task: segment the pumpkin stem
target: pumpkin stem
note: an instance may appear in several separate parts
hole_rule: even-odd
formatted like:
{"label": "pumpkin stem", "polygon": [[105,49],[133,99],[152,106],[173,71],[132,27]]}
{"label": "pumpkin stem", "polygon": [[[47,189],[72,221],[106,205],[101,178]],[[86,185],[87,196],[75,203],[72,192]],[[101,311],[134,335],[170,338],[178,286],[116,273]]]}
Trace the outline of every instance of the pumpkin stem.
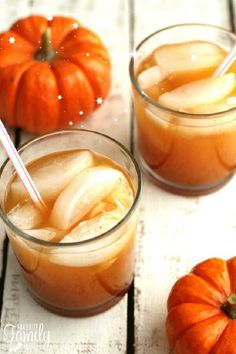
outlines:
{"label": "pumpkin stem", "polygon": [[51,28],[48,27],[43,33],[42,35],[41,44],[41,48],[37,51],[35,55],[35,59],[41,61],[45,61],[50,62],[57,54],[57,52],[52,48],[51,43]]}
{"label": "pumpkin stem", "polygon": [[236,320],[236,294],[232,294],[228,296],[227,301],[226,303],[222,305],[222,309],[227,315],[231,320]]}

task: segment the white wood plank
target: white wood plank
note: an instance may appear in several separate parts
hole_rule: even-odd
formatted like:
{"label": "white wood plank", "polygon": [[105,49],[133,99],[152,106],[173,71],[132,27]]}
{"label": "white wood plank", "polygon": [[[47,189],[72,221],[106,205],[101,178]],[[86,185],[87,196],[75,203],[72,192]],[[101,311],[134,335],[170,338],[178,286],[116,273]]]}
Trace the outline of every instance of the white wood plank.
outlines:
{"label": "white wood plank", "polygon": [[[54,353],[71,354],[75,353],[92,354],[126,353],[126,341],[127,301],[126,297],[112,309],[103,314],[88,319],[74,319],[59,317],[44,310],[33,301],[27,291],[14,256],[11,249],[9,253],[4,298],[4,304],[1,322],[3,327],[8,323],[15,325],[18,323],[23,325],[43,323],[45,331],[50,331],[50,342],[49,347],[45,349],[38,342],[22,343],[17,352],[27,354],[42,352],[49,354]],[[52,1],[38,0],[32,2],[31,13],[41,13],[47,16],[55,14],[63,14],[78,17],[81,22],[101,35],[111,53],[113,64],[113,86],[109,97],[103,106],[93,114],[90,119],[78,126],[104,132],[116,138],[128,147],[129,141],[129,96],[127,91],[128,83],[127,69],[129,56],[128,51],[128,13],[126,0],[121,0],[114,2],[107,0],[102,0],[95,2],[87,0],[79,1]],[[0,353],[6,353],[16,348],[17,343],[7,343],[2,330],[0,341]],[[32,137],[32,135],[24,134],[22,142]]]}
{"label": "white wood plank", "polygon": [[225,0],[220,0],[216,1],[212,0],[205,1],[201,0],[199,1],[177,0],[179,1],[167,0],[163,1],[159,0],[149,0],[145,3],[139,0],[135,0],[135,20],[136,24],[135,39],[136,44],[137,44],[148,35],[157,30],[168,26],[183,23],[204,23],[217,25],[229,28],[229,21],[228,2]]}
{"label": "white wood plank", "polygon": [[[4,0],[0,1],[0,32],[7,30],[11,25],[17,18],[19,16],[25,16],[28,12],[29,14],[29,7],[28,2],[27,0],[23,0],[19,3],[20,2],[16,0],[8,1]],[[0,220],[0,275],[2,276],[2,265],[3,255],[3,244],[5,236],[5,232],[3,223]],[[7,157],[7,155],[1,145],[0,147],[0,166],[4,162]],[[14,142],[14,129],[7,127],[8,132],[11,137],[11,138]]]}
{"label": "white wood plank", "polygon": [[[234,255],[232,247],[235,239],[236,227],[235,209],[231,207],[232,203],[231,199],[236,190],[236,178],[230,181],[228,185],[214,194],[202,197],[185,197],[173,195],[160,189],[145,178],[142,199],[142,207],[135,281],[135,349],[137,354],[166,354],[170,352],[165,333],[166,303],[169,292],[177,278],[189,271],[198,262],[211,256],[230,257]],[[174,2],[170,0],[162,1],[143,1],[135,0],[135,45],[149,34],[160,28],[177,23],[196,22],[215,24],[230,28],[229,21],[227,1],[202,0],[196,1],[181,0]]]}
{"label": "white wood plank", "polygon": [[26,17],[30,12],[30,0],[10,0],[12,1],[5,0],[1,0],[0,3],[0,31],[4,31],[8,29],[19,17]]}

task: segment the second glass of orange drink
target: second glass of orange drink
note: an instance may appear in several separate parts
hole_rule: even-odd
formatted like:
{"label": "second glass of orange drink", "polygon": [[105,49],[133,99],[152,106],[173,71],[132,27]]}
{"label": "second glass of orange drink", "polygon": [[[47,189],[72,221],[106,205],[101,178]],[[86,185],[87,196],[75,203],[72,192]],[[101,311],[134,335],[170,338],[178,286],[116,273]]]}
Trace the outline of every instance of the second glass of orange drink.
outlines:
{"label": "second glass of orange drink", "polygon": [[26,165],[31,176],[47,207],[47,211],[43,213],[33,204],[22,183],[16,175],[10,160],[1,167],[1,183],[6,188],[2,188],[0,216],[3,220],[12,246],[25,277],[31,295],[44,307],[59,314],[73,316],[86,316],[101,312],[115,304],[127,291],[133,279],[135,251],[135,238],[138,216],[138,208],[141,184],[139,169],[134,159],[122,145],[107,136],[95,132],[83,130],[65,130],[45,135],[26,144],[19,150],[22,160]]}
{"label": "second glass of orange drink", "polygon": [[130,63],[130,73],[132,84],[137,127],[139,159],[144,171],[163,187],[174,192],[184,194],[202,194],[214,191],[220,187],[230,179],[234,172],[236,164],[236,66],[235,62],[222,76],[215,77],[214,72],[234,45],[236,41],[235,35],[221,28],[208,25],[194,24],[187,24],[169,27],[156,32],[143,40],[137,48],[136,52]]}

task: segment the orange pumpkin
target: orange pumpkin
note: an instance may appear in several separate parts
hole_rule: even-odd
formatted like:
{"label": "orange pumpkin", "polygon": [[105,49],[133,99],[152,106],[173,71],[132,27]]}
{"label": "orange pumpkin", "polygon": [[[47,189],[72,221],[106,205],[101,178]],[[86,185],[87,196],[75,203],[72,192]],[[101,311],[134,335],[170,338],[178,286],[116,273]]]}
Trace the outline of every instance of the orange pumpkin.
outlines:
{"label": "orange pumpkin", "polygon": [[29,132],[43,132],[63,128],[83,120],[97,107],[101,104],[107,95],[111,84],[111,66],[107,50],[97,35],[86,28],[79,25],[75,18],[55,17],[49,20],[42,16],[30,16],[15,23],[9,31],[0,34],[0,115],[10,126],[22,128]]}
{"label": "orange pumpkin", "polygon": [[216,258],[209,259],[199,264],[193,269],[191,273],[178,280],[172,289],[168,301],[168,314],[166,326],[169,343],[175,354],[236,354],[236,257],[227,261]]}

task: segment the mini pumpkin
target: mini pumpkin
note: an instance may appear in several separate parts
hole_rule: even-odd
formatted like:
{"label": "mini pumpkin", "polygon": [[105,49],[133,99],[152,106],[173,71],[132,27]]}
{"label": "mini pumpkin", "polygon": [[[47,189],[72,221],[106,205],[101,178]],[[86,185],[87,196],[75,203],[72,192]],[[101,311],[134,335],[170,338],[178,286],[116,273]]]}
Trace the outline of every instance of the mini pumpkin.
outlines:
{"label": "mini pumpkin", "polygon": [[9,31],[0,34],[0,115],[10,126],[22,128],[29,132],[45,132],[66,127],[72,123],[76,123],[86,118],[94,109],[100,105],[108,94],[111,82],[111,67],[108,52],[104,45],[97,35],[79,24],[74,18],[56,17],[48,19],[42,16],[31,16],[24,19],[18,20]]}
{"label": "mini pumpkin", "polygon": [[199,264],[193,269],[191,273],[179,279],[173,287],[169,296],[168,303],[168,315],[166,323],[167,334],[170,345],[175,354],[236,354],[236,257],[227,261],[217,258],[209,259]]}

